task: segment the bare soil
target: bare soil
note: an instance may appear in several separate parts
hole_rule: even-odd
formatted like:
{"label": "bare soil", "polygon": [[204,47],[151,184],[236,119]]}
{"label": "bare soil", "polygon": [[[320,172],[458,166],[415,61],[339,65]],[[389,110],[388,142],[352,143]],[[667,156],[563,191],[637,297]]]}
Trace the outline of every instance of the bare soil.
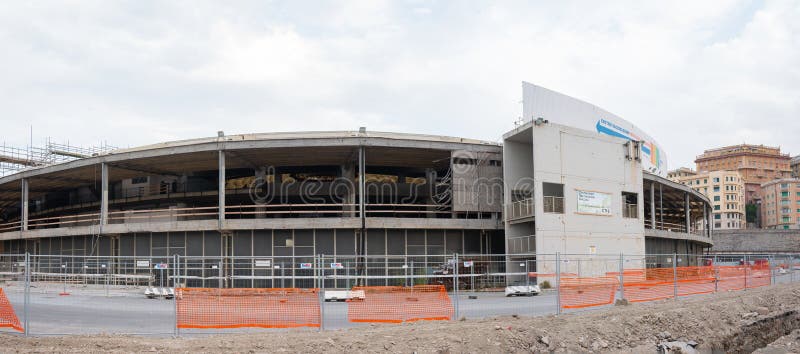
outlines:
{"label": "bare soil", "polygon": [[751,352],[781,338],[773,344],[778,352],[797,351],[800,322],[800,284],[794,283],[748,290],[647,303],[616,306],[610,309],[543,317],[518,317],[512,316],[481,320],[437,321],[411,323],[399,325],[382,325],[324,332],[292,331],[281,333],[244,334],[177,338],[134,337],[109,335],[26,338],[14,335],[0,335],[0,351],[45,353],[58,352],[239,352],[246,353],[277,352],[318,352],[341,353],[346,352],[441,353],[576,352],[657,352],[657,344],[669,341],[696,342],[698,351]]}

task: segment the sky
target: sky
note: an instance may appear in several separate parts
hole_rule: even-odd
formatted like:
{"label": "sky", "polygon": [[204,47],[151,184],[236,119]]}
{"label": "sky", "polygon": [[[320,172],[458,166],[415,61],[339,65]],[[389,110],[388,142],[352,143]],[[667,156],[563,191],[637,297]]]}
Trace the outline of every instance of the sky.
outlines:
{"label": "sky", "polygon": [[23,146],[41,143],[50,136],[54,141],[86,146],[104,143],[123,148],[171,140],[215,136],[220,129],[227,134],[284,131],[359,129],[458,136],[499,142],[521,114],[521,81],[528,81],[592,103],[635,123],[662,145],[669,158],[669,168],[694,167],[693,159],[705,149],[746,142],[776,146],[795,156],[800,150],[800,1],[401,1],[7,1],[0,4],[0,140],[9,145]]}

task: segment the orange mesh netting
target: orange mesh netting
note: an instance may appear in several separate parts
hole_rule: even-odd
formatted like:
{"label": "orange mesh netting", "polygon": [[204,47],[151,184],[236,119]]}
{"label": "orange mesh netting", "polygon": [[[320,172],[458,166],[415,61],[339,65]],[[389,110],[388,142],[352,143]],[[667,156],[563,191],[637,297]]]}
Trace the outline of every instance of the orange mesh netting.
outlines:
{"label": "orange mesh netting", "polygon": [[18,319],[12,306],[10,302],[7,298],[2,288],[0,288],[0,327],[8,328],[12,328],[20,332],[24,332],[24,330]]}
{"label": "orange mesh netting", "polygon": [[755,266],[747,270],[747,275],[746,287],[749,288],[759,287],[763,286],[767,286],[771,284],[771,272],[769,268],[765,268]]}
{"label": "orange mesh netting", "polygon": [[631,302],[640,302],[660,300],[675,297],[676,287],[678,296],[709,293],[715,291],[714,269],[710,266],[693,266],[691,267],[663,268],[652,268],[641,270],[644,277],[623,278],[624,298]]}
{"label": "orange mesh netting", "polygon": [[619,283],[617,277],[611,276],[602,276],[598,277],[573,277],[561,278],[559,287],[561,308],[581,308],[612,304],[614,300],[616,290]]}
{"label": "orange mesh netting", "polygon": [[249,327],[272,328],[307,327],[319,327],[321,322],[319,293],[318,289],[277,288],[260,289],[220,289],[198,288],[183,288],[177,290],[177,320],[179,328],[234,328]]}
{"label": "orange mesh netting", "polygon": [[443,285],[416,285],[411,287],[389,286],[379,286],[353,287],[352,292],[363,291],[364,295],[363,299],[352,299],[348,301],[348,321],[353,322],[371,322],[394,323],[423,320],[450,320],[454,315],[454,307]]}
{"label": "orange mesh netting", "polygon": [[737,290],[741,290],[745,288],[745,278],[746,268],[743,266],[717,266],[717,272],[718,280],[717,289],[718,291]]}

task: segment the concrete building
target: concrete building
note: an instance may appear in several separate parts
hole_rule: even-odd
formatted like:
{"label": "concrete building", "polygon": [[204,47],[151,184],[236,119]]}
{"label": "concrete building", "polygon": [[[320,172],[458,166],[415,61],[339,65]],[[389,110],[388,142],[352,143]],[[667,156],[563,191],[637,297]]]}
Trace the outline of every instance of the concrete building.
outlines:
{"label": "concrete building", "polygon": [[798,155],[791,159],[790,164],[790,165],[792,172],[792,177],[796,178],[800,178],[800,155]]}
{"label": "concrete building", "polygon": [[786,178],[771,181],[761,185],[763,198],[761,211],[763,223],[763,227],[769,229],[796,229],[800,228],[800,179],[796,178]]}
{"label": "concrete building", "polygon": [[[505,134],[503,142],[504,177],[506,210],[505,217],[506,250],[509,254],[535,252],[542,255],[563,254],[656,254],[679,253],[700,254],[711,245],[709,226],[711,209],[709,200],[699,192],[647,171],[660,171],[666,164],[665,154],[652,147],[657,145],[649,142],[647,148],[642,141],[629,138],[637,128],[629,123],[593,105],[553,91],[524,83],[524,111],[537,118]],[[587,130],[559,124],[562,120],[597,130]],[[647,266],[663,266],[663,259],[645,260]],[[544,264],[540,272],[553,272],[552,263]],[[578,269],[580,274],[590,274],[601,269]],[[681,265],[691,265],[697,259],[682,259]]]}
{"label": "concrete building", "polygon": [[761,184],[780,178],[790,177],[791,172],[789,155],[781,153],[780,148],[761,145],[753,145],[743,144],[707,150],[695,159],[697,172],[706,172],[726,170],[738,170],[745,182],[745,204],[756,204],[760,197],[760,188]]}
{"label": "concrete building", "polygon": [[[313,255],[341,256],[360,263],[359,270],[372,275],[384,275],[389,271],[385,265],[371,271],[362,256],[440,256],[460,254],[503,254],[504,248],[502,213],[502,148],[499,144],[461,138],[408,134],[365,132],[312,132],[233,135],[164,143],[107,153],[59,164],[28,169],[0,179],[0,237],[3,253],[29,252],[33,254],[158,257],[174,255],[222,258],[222,277],[239,271],[231,256],[288,257],[294,265],[313,261]],[[416,263],[423,266],[426,257]]]}
{"label": "concrete building", "polygon": [[679,169],[669,171],[667,175],[667,178],[673,181],[677,181],[678,178],[696,176],[697,172],[689,168],[683,167],[677,168]]}
{"label": "concrete building", "polygon": [[685,185],[703,194],[711,201],[713,213],[712,222],[713,230],[726,229],[741,229],[746,227],[744,187],[743,179],[738,171],[723,171],[703,172],[699,173],[683,168],[669,174],[674,176],[671,180]]}
{"label": "concrete building", "polygon": [[[521,252],[601,254],[701,254],[712,245],[710,236],[711,204],[700,192],[666,179],[666,155],[657,143],[630,123],[588,104],[545,89],[528,87],[525,96],[547,104],[550,110],[541,110],[539,104],[525,105],[526,112],[547,118],[531,121],[504,135],[504,145],[464,138],[380,132],[308,132],[231,135],[163,143],[84,156],[66,162],[31,166],[0,179],[0,252],[82,256],[166,257],[174,254],[217,259],[214,277],[225,280],[244,271],[233,257],[289,257],[293,264],[309,263],[317,254],[352,261],[359,274],[387,277],[402,270],[389,264],[417,261],[417,269],[425,269],[427,260],[439,258],[439,265],[455,253],[482,256]],[[546,122],[564,117],[587,117],[594,120],[595,131]],[[666,259],[642,259],[630,267],[663,266]],[[219,286],[254,286],[250,282],[237,280]],[[697,263],[697,256],[678,260],[682,266]],[[292,269],[290,275],[309,275],[310,269]],[[382,261],[369,263],[370,256]]]}

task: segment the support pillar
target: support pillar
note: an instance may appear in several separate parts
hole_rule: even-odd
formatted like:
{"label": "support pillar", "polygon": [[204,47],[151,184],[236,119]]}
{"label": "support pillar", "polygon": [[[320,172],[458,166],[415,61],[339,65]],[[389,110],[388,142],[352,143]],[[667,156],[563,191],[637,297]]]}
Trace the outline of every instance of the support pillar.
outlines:
{"label": "support pillar", "polygon": [[703,208],[703,229],[706,236],[710,237],[710,226],[708,223],[708,209],[706,205],[704,203]]}
{"label": "support pillar", "polygon": [[[359,211],[361,226],[357,239],[357,252],[359,256],[356,269],[358,275],[366,275],[366,258],[364,257],[366,254],[366,246],[365,242],[366,236],[366,201],[365,197],[366,191],[365,163],[366,164],[365,148],[362,144],[359,148],[359,159],[358,163],[359,173]],[[365,281],[362,285],[366,285]]]}
{"label": "support pillar", "polygon": [[223,150],[219,150],[218,155],[218,229],[222,230],[224,225],[226,208],[225,203],[226,171],[225,170],[226,166],[225,159],[225,153]]}
{"label": "support pillar", "polygon": [[656,224],[656,220],[655,216],[656,211],[655,206],[655,182],[651,182],[650,187],[650,209],[651,213],[650,217],[651,221],[651,227],[654,231],[655,230],[657,229]]}
{"label": "support pillar", "polygon": [[100,234],[102,234],[106,225],[108,224],[108,215],[109,207],[108,209],[109,199],[108,191],[109,187],[109,176],[108,165],[105,163],[101,163],[101,190],[100,213]]}
{"label": "support pillar", "polygon": [[[266,176],[266,167],[262,166],[255,170],[256,183],[254,184],[254,188],[260,188],[260,191],[252,191],[259,195],[263,191],[267,181]],[[257,213],[254,216],[254,218],[259,219],[265,218],[265,214],[266,208],[262,207],[258,207],[254,209]]]}
{"label": "support pillar", "polygon": [[21,218],[20,231],[28,231],[29,209],[29,184],[28,179],[24,178],[21,181]]}
{"label": "support pillar", "polygon": [[686,233],[690,233],[691,232],[691,228],[690,207],[690,197],[688,192],[687,191],[684,195],[685,222],[685,227]]}

